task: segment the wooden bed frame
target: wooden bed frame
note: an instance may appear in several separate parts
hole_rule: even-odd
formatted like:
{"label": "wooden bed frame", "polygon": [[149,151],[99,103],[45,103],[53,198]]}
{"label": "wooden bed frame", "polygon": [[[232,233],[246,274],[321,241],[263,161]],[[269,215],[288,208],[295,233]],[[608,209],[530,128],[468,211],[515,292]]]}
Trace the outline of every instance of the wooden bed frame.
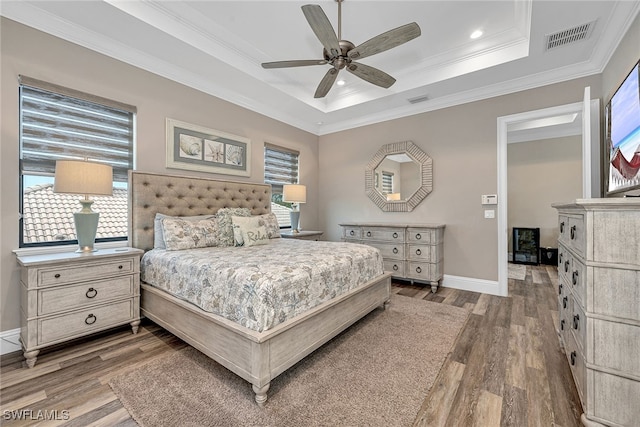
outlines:
{"label": "wooden bed frame", "polygon": [[[260,407],[266,403],[270,381],[377,307],[386,305],[390,299],[391,273],[385,273],[375,279],[267,331],[257,332],[218,316],[204,311],[193,305],[144,283],[141,286],[141,314],[169,331],[252,384],[256,402]],[[256,215],[270,212],[271,190],[269,185],[215,180],[129,171],[129,236],[131,246],[145,250],[153,249],[153,234],[155,213],[176,216],[187,216],[213,213],[223,207],[247,207]]]}

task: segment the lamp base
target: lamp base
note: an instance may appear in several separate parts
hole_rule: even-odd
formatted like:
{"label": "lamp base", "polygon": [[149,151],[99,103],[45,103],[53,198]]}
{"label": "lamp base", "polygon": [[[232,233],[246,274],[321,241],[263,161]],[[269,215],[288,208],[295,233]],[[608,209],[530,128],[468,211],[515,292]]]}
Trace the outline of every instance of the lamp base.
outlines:
{"label": "lamp base", "polygon": [[290,213],[290,217],[291,227],[292,233],[300,233],[299,226],[300,211],[291,211]]}
{"label": "lamp base", "polygon": [[75,252],[82,253],[89,253],[97,251],[94,247],[99,218],[99,213],[91,211],[91,205],[94,201],[85,199],[80,201],[83,207],[81,211],[74,213],[74,220],[79,248]]}

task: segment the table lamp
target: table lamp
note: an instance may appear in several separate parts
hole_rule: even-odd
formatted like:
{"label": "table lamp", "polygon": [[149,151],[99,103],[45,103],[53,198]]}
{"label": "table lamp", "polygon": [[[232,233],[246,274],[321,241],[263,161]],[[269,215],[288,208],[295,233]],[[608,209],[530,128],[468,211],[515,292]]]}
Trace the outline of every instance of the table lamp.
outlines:
{"label": "table lamp", "polygon": [[53,193],[64,193],[85,195],[80,201],[82,209],[74,214],[75,229],[79,247],[76,252],[87,253],[96,251],[94,245],[100,213],[90,210],[94,200],[89,200],[89,195],[113,195],[113,176],[112,167],[108,165],[86,161],[68,160],[58,160],[56,163]]}
{"label": "table lamp", "polygon": [[299,233],[299,223],[300,213],[298,205],[301,203],[306,203],[306,186],[297,184],[285,184],[283,187],[283,202],[292,202],[292,211],[290,212],[291,228],[293,233]]}

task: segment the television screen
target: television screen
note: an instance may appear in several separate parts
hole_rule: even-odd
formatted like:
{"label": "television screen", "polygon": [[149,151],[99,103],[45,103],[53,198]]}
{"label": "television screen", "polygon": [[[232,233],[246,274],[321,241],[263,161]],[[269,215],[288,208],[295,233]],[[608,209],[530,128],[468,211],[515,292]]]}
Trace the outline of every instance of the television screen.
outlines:
{"label": "television screen", "polygon": [[640,93],[639,74],[640,62],[638,62],[613,95],[606,109],[606,143],[609,154],[608,193],[620,192],[640,187]]}

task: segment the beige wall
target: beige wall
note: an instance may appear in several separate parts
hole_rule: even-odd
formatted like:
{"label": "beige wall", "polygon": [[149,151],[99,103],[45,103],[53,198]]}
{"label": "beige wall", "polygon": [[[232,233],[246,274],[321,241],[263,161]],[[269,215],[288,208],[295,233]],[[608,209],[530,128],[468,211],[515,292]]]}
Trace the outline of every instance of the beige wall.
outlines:
{"label": "beige wall", "polygon": [[511,252],[512,227],[540,228],[540,247],[557,247],[558,228],[557,223],[557,211],[551,207],[552,203],[573,200],[582,196],[582,136],[572,136],[509,144],[507,149],[508,169],[508,225],[509,247]]}
{"label": "beige wall", "polygon": [[[497,281],[497,219],[484,219],[481,194],[497,194],[497,117],[582,101],[584,86],[591,86],[592,98],[601,97],[600,75],[566,82],[381,123],[327,135],[320,137],[319,179],[320,183],[320,224],[329,240],[340,240],[340,223],[346,221],[359,221],[413,223],[446,223],[444,249],[444,271],[446,275]],[[405,140],[413,141],[433,159],[433,191],[413,212],[405,213],[381,212],[366,195],[364,189],[364,173],[366,165],[382,145]]]}
{"label": "beige wall", "polygon": [[[0,23],[1,37],[1,166],[0,187],[2,191],[0,233],[1,240],[0,263],[0,332],[19,327],[19,279],[13,250],[18,248],[18,74],[24,75],[137,106],[137,135],[136,162],[138,170],[258,182],[263,182],[263,143],[268,142],[300,151],[300,182],[307,185],[308,203],[302,207],[302,219],[304,228],[315,229],[319,227],[317,214],[318,198],[318,137],[314,135],[150,73],[3,18]],[[252,142],[251,178],[242,178],[165,169],[165,117],[173,118],[249,138]]]}

